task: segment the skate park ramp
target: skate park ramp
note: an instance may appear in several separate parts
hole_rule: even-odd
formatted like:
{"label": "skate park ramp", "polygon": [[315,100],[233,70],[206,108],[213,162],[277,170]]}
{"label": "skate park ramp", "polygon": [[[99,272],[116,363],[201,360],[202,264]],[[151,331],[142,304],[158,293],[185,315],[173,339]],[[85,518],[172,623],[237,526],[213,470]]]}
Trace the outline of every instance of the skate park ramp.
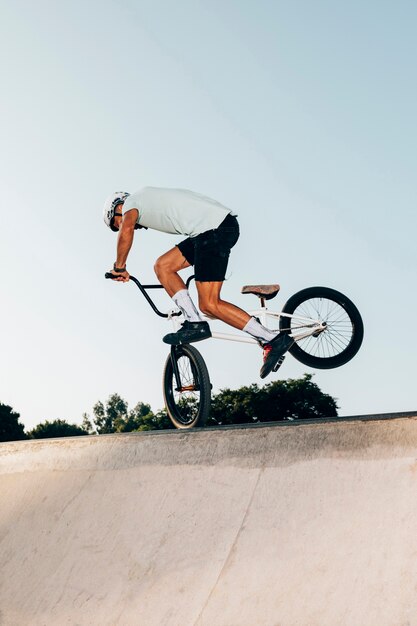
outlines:
{"label": "skate park ramp", "polygon": [[194,432],[170,431],[29,441],[0,444],[0,626],[128,625],[143,626],[417,626],[417,412],[396,415],[199,430]]}

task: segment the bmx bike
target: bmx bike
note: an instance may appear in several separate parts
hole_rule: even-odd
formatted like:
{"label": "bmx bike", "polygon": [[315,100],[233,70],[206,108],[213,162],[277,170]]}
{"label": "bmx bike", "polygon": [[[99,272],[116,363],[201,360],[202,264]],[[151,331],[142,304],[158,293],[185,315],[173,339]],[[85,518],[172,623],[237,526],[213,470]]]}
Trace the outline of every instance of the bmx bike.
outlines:
{"label": "bmx bike", "polygon": [[[355,356],[362,344],[364,329],[361,315],[352,301],[340,292],[330,288],[317,286],[304,289],[290,297],[279,312],[269,310],[265,302],[272,299],[279,293],[280,285],[250,285],[242,287],[242,293],[255,295],[259,298],[260,308],[248,311],[250,315],[257,317],[263,325],[278,324],[277,331],[287,334],[295,340],[288,352],[295,358],[306,366],[319,369],[330,369],[339,367],[347,363]],[[165,404],[169,417],[176,428],[185,429],[204,426],[209,416],[212,386],[206,364],[201,354],[193,345],[181,344],[172,347],[165,363],[163,375],[163,389]],[[159,316],[171,320],[175,331],[179,329],[183,319],[180,311],[172,310],[167,313],[161,312],[147,292],[154,289],[163,289],[162,284],[141,284],[138,279],[130,274],[130,280],[135,283],[155,313]],[[251,344],[259,343],[244,333],[224,333],[212,332],[212,338]],[[187,289],[195,275],[191,275],[186,282]],[[278,369],[285,357],[281,357],[274,370]],[[106,273],[105,278],[113,278],[112,273]]]}

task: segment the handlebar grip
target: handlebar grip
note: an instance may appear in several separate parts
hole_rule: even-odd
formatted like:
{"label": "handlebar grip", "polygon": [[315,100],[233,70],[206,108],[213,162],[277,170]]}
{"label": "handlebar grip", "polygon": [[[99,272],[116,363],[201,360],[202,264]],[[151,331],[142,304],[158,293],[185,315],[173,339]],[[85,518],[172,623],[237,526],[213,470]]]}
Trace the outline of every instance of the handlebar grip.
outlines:
{"label": "handlebar grip", "polygon": [[106,272],[105,274],[105,278],[108,279],[113,279],[118,276],[116,276],[116,275],[110,272]]}

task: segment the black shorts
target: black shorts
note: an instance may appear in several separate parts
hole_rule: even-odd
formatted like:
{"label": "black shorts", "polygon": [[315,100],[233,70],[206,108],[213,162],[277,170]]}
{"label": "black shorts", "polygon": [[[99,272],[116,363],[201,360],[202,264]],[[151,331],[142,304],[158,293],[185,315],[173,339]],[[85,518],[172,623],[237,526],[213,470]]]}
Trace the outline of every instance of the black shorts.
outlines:
{"label": "black shorts", "polygon": [[195,280],[203,282],[220,282],[224,281],[231,248],[235,245],[239,237],[239,226],[236,217],[228,214],[218,228],[204,232],[194,237],[190,237],[176,245],[190,265],[193,265],[195,270]]}

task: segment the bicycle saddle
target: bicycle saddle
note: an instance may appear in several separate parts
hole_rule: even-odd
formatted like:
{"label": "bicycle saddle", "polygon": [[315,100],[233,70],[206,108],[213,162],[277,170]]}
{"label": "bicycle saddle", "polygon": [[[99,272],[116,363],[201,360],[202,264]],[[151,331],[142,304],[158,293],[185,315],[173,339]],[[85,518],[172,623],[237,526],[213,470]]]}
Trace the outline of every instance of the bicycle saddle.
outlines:
{"label": "bicycle saddle", "polygon": [[280,289],[280,285],[276,284],[271,285],[251,285],[243,286],[241,290],[241,294],[248,294],[248,293],[256,295],[260,298],[264,298],[266,300],[272,299],[276,296]]}

